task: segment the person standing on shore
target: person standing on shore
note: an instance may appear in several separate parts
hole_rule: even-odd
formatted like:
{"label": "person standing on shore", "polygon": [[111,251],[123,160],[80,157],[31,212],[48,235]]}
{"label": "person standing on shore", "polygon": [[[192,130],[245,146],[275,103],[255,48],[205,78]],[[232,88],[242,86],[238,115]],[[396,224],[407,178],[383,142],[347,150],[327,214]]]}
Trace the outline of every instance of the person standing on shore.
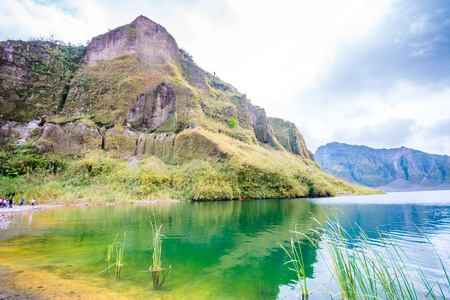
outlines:
{"label": "person standing on shore", "polygon": [[1,204],[2,209],[5,205],[5,198],[2,198],[1,203]]}
{"label": "person standing on shore", "polygon": [[21,207],[24,203],[25,199],[23,198],[22,197],[20,204]]}
{"label": "person standing on shore", "polygon": [[12,208],[13,206],[14,200],[12,196],[9,200],[9,208]]}
{"label": "person standing on shore", "polygon": [[32,206],[34,207],[35,203],[35,197],[33,197],[31,201]]}

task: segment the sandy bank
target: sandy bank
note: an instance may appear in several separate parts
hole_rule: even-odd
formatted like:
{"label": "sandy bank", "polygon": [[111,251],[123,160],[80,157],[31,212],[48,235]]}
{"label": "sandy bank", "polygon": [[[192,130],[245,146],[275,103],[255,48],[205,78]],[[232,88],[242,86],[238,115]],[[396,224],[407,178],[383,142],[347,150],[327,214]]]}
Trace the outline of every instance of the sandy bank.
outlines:
{"label": "sandy bank", "polygon": [[141,200],[130,202],[104,202],[98,203],[82,202],[70,204],[42,204],[34,206],[28,205],[15,205],[11,208],[8,207],[4,208],[0,208],[0,231],[6,230],[10,225],[13,219],[14,214],[31,212],[54,208],[68,206],[66,207],[89,206],[104,206],[119,205],[150,204],[169,203],[173,203],[182,202],[181,200],[167,199],[156,199],[154,200]]}
{"label": "sandy bank", "polygon": [[45,209],[59,207],[62,205],[41,205],[37,206],[25,205],[19,206],[21,205],[15,205],[11,208],[7,207],[0,208],[0,231],[5,230],[8,228],[13,218],[13,215],[16,214],[24,212],[40,211]]}

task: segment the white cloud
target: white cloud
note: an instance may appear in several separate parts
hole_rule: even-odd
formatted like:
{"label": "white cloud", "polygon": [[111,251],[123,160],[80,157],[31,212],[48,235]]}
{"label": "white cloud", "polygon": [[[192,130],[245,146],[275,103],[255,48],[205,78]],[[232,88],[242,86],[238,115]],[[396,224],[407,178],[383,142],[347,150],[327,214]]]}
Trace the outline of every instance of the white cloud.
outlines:
{"label": "white cloud", "polygon": [[49,2],[37,2],[29,0],[5,0],[0,3],[0,34],[1,39],[12,38],[17,38],[26,40],[31,37],[42,37],[46,38],[52,36],[56,39],[74,43],[84,43],[91,38],[106,31],[106,25],[107,17],[102,6],[95,1],[83,0],[77,0],[73,2],[73,6],[77,13],[74,14],[60,6]]}
{"label": "white cloud", "polygon": [[[300,89],[308,88],[315,85],[317,76],[324,72],[331,66],[334,55],[340,43],[367,34],[387,13],[390,5],[389,1],[358,1],[354,0],[340,1],[295,1],[285,0],[276,2],[270,1],[260,1],[256,4],[252,1],[227,0],[228,6],[232,12],[233,19],[226,22],[220,19],[216,21],[208,17],[210,13],[207,5],[198,5],[196,10],[187,12],[181,9],[180,18],[184,23],[183,31],[189,30],[189,36],[175,35],[179,37],[180,45],[187,48],[202,67],[216,72],[218,76],[236,86],[241,92],[246,93],[253,102],[267,108],[290,98]],[[207,26],[201,20],[210,20]]]}
{"label": "white cloud", "polygon": [[409,33],[412,34],[421,34],[427,31],[428,29],[429,23],[428,25],[429,19],[428,15],[424,14],[425,15],[422,15],[418,18],[409,24]]}
{"label": "white cloud", "polygon": [[298,118],[306,129],[305,138],[310,139],[309,145],[313,151],[319,146],[334,140],[352,144],[365,144],[372,147],[381,148],[391,148],[403,146],[427,152],[439,154],[447,154],[450,147],[450,131],[446,136],[445,129],[449,122],[448,111],[450,111],[450,88],[438,88],[434,85],[416,86],[400,80],[388,93],[369,93],[354,96],[350,99],[331,98],[320,106],[316,104],[304,106],[306,110],[302,111]]}

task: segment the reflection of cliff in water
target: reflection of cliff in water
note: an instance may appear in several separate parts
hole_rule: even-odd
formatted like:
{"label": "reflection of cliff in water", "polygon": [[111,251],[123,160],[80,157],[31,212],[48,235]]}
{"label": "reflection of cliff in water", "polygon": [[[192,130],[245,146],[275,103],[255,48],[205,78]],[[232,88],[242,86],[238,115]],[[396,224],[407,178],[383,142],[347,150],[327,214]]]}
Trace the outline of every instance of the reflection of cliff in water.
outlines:
{"label": "reflection of cliff in water", "polygon": [[[288,284],[297,278],[294,272],[288,270],[288,266],[283,264],[289,259],[278,243],[282,243],[284,247],[289,247],[291,234],[288,229],[293,230],[297,226],[297,230],[307,232],[315,225],[311,218],[311,212],[319,217],[323,216],[316,205],[308,201],[284,200],[262,200],[260,201],[249,201],[213,203],[193,203],[195,215],[188,214],[185,210],[190,209],[188,205],[173,206],[174,210],[183,207],[178,211],[171,210],[167,215],[171,220],[171,226],[181,226],[186,230],[179,239],[169,241],[171,245],[168,255],[174,259],[173,265],[189,265],[184,259],[199,258],[193,266],[192,274],[196,274],[199,280],[204,276],[222,278],[215,283],[215,288],[222,291],[246,289],[249,295],[259,294],[263,298],[274,298],[278,293],[280,284]],[[303,244],[308,276],[312,277],[313,269],[312,265],[317,261],[317,253],[313,246],[306,242]],[[236,277],[246,278],[244,282],[235,281]],[[165,213],[158,212],[159,217]]]}
{"label": "reflection of cliff in water", "polygon": [[[82,218],[82,222],[76,222],[77,226],[97,220],[103,220],[101,226],[108,228],[118,226],[117,232],[124,231],[119,227],[121,223],[133,228],[148,228],[149,216],[154,213],[159,223],[163,224],[163,233],[166,237],[163,247],[163,262],[175,266],[173,273],[190,274],[190,280],[177,282],[183,289],[190,290],[192,286],[201,285],[208,280],[208,289],[220,291],[230,291],[230,297],[239,291],[246,290],[249,296],[258,294],[262,297],[275,298],[279,290],[279,285],[288,284],[297,279],[296,274],[283,264],[289,259],[279,243],[288,248],[292,234],[288,231],[296,229],[307,233],[315,225],[311,218],[311,213],[320,218],[324,216],[316,204],[303,200],[287,200],[236,201],[180,203],[167,205],[163,204],[145,207],[123,206],[79,209],[76,213],[78,218]],[[307,266],[308,276],[312,276],[312,266],[317,260],[316,250],[305,241],[305,259]],[[134,249],[146,249],[151,242],[151,237],[145,239],[127,233],[127,239],[132,244]],[[145,262],[150,259],[147,251],[129,253],[129,262]],[[218,278],[211,287],[211,278]],[[171,278],[171,282],[177,279]],[[237,278],[243,278],[240,282]]]}
{"label": "reflection of cliff in water", "polygon": [[[40,237],[40,244],[52,244],[55,234],[71,235],[70,242],[79,245],[91,244],[94,235],[96,244],[107,244],[111,238],[111,233],[126,232],[127,242],[133,250],[127,252],[127,270],[142,270],[151,265],[151,253],[148,249],[151,241],[149,218],[154,213],[158,223],[163,224],[162,233],[166,236],[163,242],[163,255],[162,259],[164,266],[172,265],[169,285],[183,291],[185,298],[203,298],[195,294],[204,291],[210,291],[212,299],[216,295],[225,295],[229,298],[239,299],[246,295],[259,295],[258,298],[275,298],[279,291],[279,286],[288,284],[297,279],[295,272],[289,270],[290,265],[283,265],[289,258],[279,244],[290,248],[290,238],[294,236],[289,230],[297,230],[307,233],[315,224],[311,217],[311,213],[323,220],[324,214],[318,205],[306,200],[284,200],[202,202],[132,206],[92,207],[47,211],[37,216],[47,221],[55,219],[54,226],[48,230],[49,234]],[[303,245],[308,278],[313,276],[313,264],[317,261],[316,249],[304,240]],[[55,220],[66,220],[61,222]]]}

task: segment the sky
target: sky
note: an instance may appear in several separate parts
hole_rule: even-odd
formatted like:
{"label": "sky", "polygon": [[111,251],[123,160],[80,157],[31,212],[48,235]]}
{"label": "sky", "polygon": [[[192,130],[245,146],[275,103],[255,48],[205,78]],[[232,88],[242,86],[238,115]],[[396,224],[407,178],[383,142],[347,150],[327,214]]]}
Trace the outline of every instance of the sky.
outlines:
{"label": "sky", "polygon": [[403,146],[435,154],[450,154],[450,1],[444,0],[307,0],[213,0],[138,0],[132,1],[110,0],[1,0],[0,5],[0,39],[28,39],[32,37],[48,37],[76,44],[86,44],[92,38],[109,30],[131,22],[139,15],[143,15],[164,26],[175,38],[179,46],[189,52],[199,66],[234,86],[256,105],[263,107],[269,117],[279,117],[295,123],[305,138],[308,148],[313,152],[320,146],[333,141],[379,148],[395,148]]}

